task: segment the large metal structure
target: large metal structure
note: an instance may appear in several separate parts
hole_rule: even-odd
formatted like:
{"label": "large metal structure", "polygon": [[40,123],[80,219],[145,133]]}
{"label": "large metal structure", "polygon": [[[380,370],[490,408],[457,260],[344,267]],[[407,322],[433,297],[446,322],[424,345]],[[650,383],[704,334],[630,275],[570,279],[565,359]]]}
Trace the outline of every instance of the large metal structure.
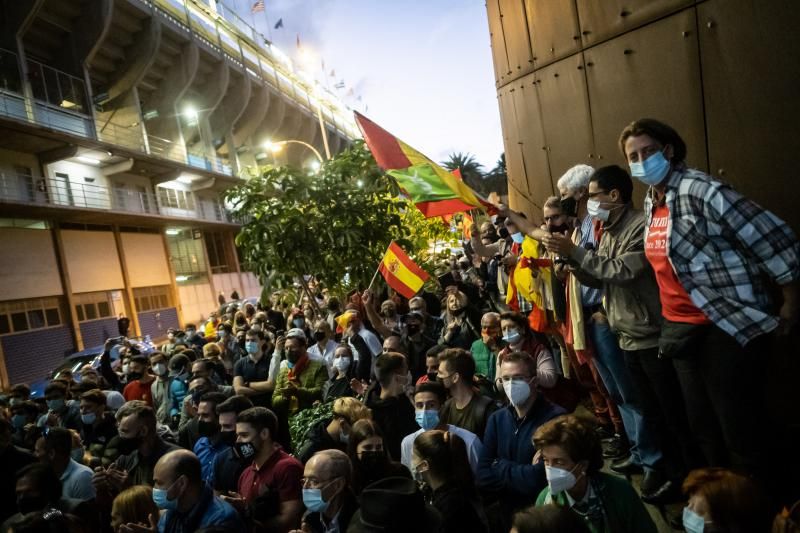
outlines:
{"label": "large metal structure", "polygon": [[[796,206],[799,195],[792,178],[796,168],[795,156],[800,152],[798,83],[800,79],[800,13],[795,2],[782,0],[486,0],[509,178],[510,202],[516,207],[537,215],[545,198],[557,191],[555,183],[567,168],[580,162],[592,165],[625,164],[616,142],[622,128],[636,118],[649,117],[663,120],[676,128],[688,144],[688,163],[714,174],[772,210],[800,231],[800,211]],[[640,206],[644,189],[637,184],[635,199]]]}

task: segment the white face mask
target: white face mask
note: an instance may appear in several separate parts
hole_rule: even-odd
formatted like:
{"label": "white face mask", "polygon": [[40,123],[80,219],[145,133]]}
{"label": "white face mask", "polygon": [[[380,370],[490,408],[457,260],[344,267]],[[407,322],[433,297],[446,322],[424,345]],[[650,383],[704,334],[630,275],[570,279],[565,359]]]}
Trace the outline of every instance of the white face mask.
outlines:
{"label": "white face mask", "polygon": [[[577,479],[570,469],[570,471],[560,468],[545,465],[546,476],[550,489],[551,495],[556,495],[574,487],[577,482]],[[578,466],[576,465],[573,470]]]}
{"label": "white face mask", "polygon": [[339,357],[334,360],[334,368],[338,371],[342,372],[346,372],[349,368],[352,360],[348,357]]}
{"label": "white face mask", "polygon": [[514,407],[518,407],[523,404],[529,399],[531,391],[529,382],[519,379],[513,379],[515,380],[503,381],[503,385],[504,391],[509,400]]}
{"label": "white face mask", "polygon": [[587,210],[589,215],[593,218],[604,222],[608,221],[610,211],[601,207],[601,202],[597,200],[591,199],[587,201]]}

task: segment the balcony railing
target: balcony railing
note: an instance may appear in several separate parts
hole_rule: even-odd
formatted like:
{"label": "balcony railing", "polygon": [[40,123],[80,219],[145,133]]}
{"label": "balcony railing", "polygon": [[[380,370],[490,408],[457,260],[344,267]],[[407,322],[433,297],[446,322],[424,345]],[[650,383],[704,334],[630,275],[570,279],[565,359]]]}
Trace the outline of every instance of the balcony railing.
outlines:
{"label": "balcony railing", "polygon": [[145,190],[135,190],[122,186],[109,188],[89,183],[74,182],[63,176],[48,178],[20,173],[0,173],[0,203],[12,203],[84,208],[147,215],[176,216],[218,222],[234,222],[220,202],[200,197],[197,206],[190,209],[176,209],[162,204],[156,195]]}

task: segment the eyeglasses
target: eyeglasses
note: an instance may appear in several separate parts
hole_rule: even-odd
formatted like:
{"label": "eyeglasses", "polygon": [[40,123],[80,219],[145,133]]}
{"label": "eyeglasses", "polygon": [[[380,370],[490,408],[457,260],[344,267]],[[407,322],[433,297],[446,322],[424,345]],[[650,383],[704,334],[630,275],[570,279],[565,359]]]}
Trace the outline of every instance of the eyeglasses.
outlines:
{"label": "eyeglasses", "polygon": [[588,193],[587,196],[589,198],[593,198],[599,195],[604,195],[609,193],[606,191],[597,191],[593,193]]}
{"label": "eyeglasses", "polygon": [[318,479],[312,476],[301,478],[301,483],[303,487],[308,486],[314,488],[321,488],[326,486],[337,479],[342,476],[330,478],[323,480]]}

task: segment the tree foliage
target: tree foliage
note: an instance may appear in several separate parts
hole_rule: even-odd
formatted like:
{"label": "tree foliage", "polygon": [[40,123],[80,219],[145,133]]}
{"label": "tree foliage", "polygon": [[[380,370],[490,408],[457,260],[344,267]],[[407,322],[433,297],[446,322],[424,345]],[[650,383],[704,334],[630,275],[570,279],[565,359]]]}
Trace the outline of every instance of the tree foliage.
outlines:
{"label": "tree foliage", "polygon": [[313,275],[331,289],[340,291],[368,285],[389,243],[394,240],[424,266],[430,259],[427,254],[429,240],[449,238],[449,233],[439,219],[427,220],[404,199],[400,198],[397,182],[381,170],[362,141],[356,141],[350,148],[324,163],[315,175],[291,166],[266,168],[262,174],[227,192],[226,200],[231,207],[232,215],[246,221],[235,240],[251,270],[258,275],[263,286],[269,289],[290,287],[300,275]]}
{"label": "tree foliage", "polygon": [[457,152],[449,155],[448,159],[442,162],[442,166],[448,170],[453,171],[457,169],[460,171],[462,179],[471,187],[479,192],[483,192],[483,166],[475,159],[474,155],[467,153]]}

